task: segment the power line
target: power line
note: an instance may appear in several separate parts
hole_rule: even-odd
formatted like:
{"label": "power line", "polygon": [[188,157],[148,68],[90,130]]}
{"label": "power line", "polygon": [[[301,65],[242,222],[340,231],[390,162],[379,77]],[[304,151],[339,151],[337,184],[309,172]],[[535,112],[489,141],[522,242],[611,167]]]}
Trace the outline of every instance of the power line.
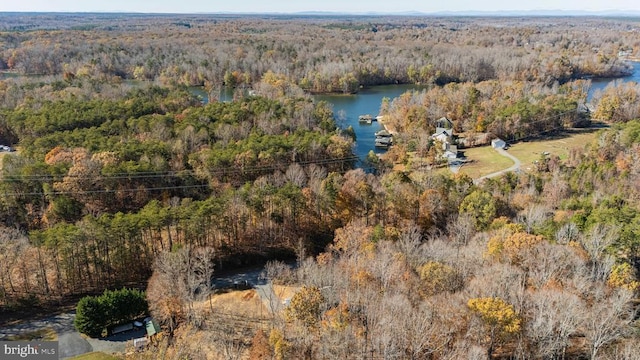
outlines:
{"label": "power line", "polygon": [[208,184],[200,184],[198,185],[183,185],[175,186],[153,187],[148,187],[125,189],[111,189],[89,190],[67,191],[36,192],[16,193],[18,192],[10,193],[5,193],[2,195],[15,197],[22,196],[40,196],[63,195],[76,195],[97,194],[104,193],[137,192],[141,192],[165,190],[183,189],[202,188],[208,187]]}
{"label": "power line", "polygon": [[[111,193],[128,193],[186,189],[205,188],[209,187],[209,184],[196,184],[192,185],[183,185],[129,188],[121,189],[102,189],[90,190],[35,192],[6,192],[2,194],[5,196],[17,197],[26,196],[36,196],[100,194]],[[285,167],[293,164],[306,165],[316,164],[317,165],[323,165],[335,163],[345,163],[360,160],[358,157],[354,156],[339,158],[328,158],[310,161],[292,162],[284,164],[257,167],[237,168],[219,169],[206,172],[206,174],[213,177],[218,176],[224,176],[279,170]],[[184,171],[152,172],[147,172],[139,176],[126,176],[126,173],[115,174],[111,176],[69,176],[75,179],[96,180],[130,179],[141,178],[176,177],[183,174],[196,175],[198,172],[194,170],[186,170]],[[59,177],[47,175],[26,175],[23,177],[17,176],[17,179],[3,179],[2,182],[14,182],[31,180],[44,182],[47,180],[53,180]]]}
{"label": "power line", "polygon": [[[136,172],[134,173],[116,173],[105,175],[75,175],[71,174],[59,175],[42,174],[30,175],[12,175],[2,178],[2,182],[13,182],[33,180],[39,181],[56,180],[63,178],[68,178],[89,180],[134,179],[156,178],[169,177],[176,177],[194,175],[201,173],[195,170],[181,170],[179,171]],[[323,165],[337,163],[343,163],[360,160],[358,157],[354,156],[339,158],[327,158],[315,160],[290,162],[280,164],[264,165],[266,166],[231,167],[224,169],[214,169],[205,172],[212,175],[219,175],[245,173],[252,173],[268,171],[279,170],[294,164],[305,165]]]}

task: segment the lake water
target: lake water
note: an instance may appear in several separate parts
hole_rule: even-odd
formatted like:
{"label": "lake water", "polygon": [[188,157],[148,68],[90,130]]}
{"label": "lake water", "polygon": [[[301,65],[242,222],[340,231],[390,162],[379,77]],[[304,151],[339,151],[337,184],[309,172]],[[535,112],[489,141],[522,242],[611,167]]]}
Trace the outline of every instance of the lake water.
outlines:
{"label": "lake water", "polygon": [[604,78],[592,79],[591,86],[588,93],[587,97],[587,101],[590,102],[593,96],[596,91],[603,90],[607,85],[611,84],[617,80],[627,82],[632,81],[640,84],[640,62],[632,62],[633,70],[631,75],[619,78]]}
{"label": "lake water", "polygon": [[[387,150],[375,148],[375,132],[381,129],[382,125],[375,121],[370,125],[360,124],[358,120],[359,116],[365,114],[370,114],[375,117],[378,114],[383,98],[387,97],[392,100],[407,91],[412,90],[416,90],[420,91],[427,88],[425,86],[411,85],[385,85],[362,89],[358,94],[350,95],[318,95],[314,96],[315,101],[324,100],[333,105],[334,114],[339,121],[338,125],[344,128],[351,125],[354,129],[356,134],[355,154],[363,160],[372,149],[375,153],[382,153]],[[587,98],[589,102],[595,92],[603,89],[608,85],[618,80],[627,82],[632,81],[640,83],[640,62],[633,62],[633,73],[628,76],[620,78],[607,78],[593,79],[591,85]],[[344,119],[340,120],[340,112],[343,112]]]}
{"label": "lake water", "polygon": [[[374,121],[371,125],[359,123],[358,119],[360,115],[369,114],[374,117],[378,115],[383,98],[388,96],[391,100],[406,92],[412,90],[420,91],[428,87],[416,85],[385,85],[361,89],[356,95],[317,95],[313,96],[316,101],[324,100],[331,104],[339,126],[344,127],[353,126],[356,135],[355,154],[362,159],[372,150],[376,153],[384,153],[385,149],[375,148],[375,132],[379,131],[382,127],[381,123]],[[596,91],[604,89],[608,85],[618,80],[640,82],[640,62],[632,62],[634,72],[628,76],[620,78],[608,78],[592,79],[591,87],[586,100],[590,101]],[[222,88],[219,98],[220,101],[231,101],[233,97],[233,89]],[[191,92],[201,97],[205,104],[208,96],[202,87],[190,87]],[[0,80],[15,77],[22,76],[14,73],[0,72]]]}
{"label": "lake water", "polygon": [[[332,105],[333,111],[338,123],[341,128],[353,127],[356,135],[355,153],[360,159],[364,159],[371,150],[378,154],[386,151],[385,149],[375,148],[375,133],[383,127],[378,121],[373,121],[372,124],[363,124],[359,123],[359,115],[370,114],[375,118],[378,114],[383,97],[387,97],[392,99],[406,92],[412,90],[422,90],[426,88],[425,86],[413,85],[385,85],[361,89],[357,94],[351,95],[332,94],[326,95],[313,95],[314,101],[327,101]],[[202,87],[189,87],[190,91],[200,97],[206,105],[208,96]],[[233,89],[222,88],[219,99],[221,101],[231,101],[233,98]]]}
{"label": "lake water", "polygon": [[[189,86],[189,91],[193,94],[199,97],[204,104],[208,104],[208,95],[204,88],[200,86]],[[233,100],[234,93],[234,89],[230,88],[222,87],[218,97],[218,101],[226,102]]]}
{"label": "lake water", "polygon": [[356,135],[356,142],[354,151],[357,156],[362,159],[372,150],[376,153],[381,153],[386,151],[385,149],[375,148],[375,133],[383,127],[378,121],[373,121],[372,124],[363,124],[359,123],[359,115],[371,114],[374,118],[378,115],[383,98],[388,96],[391,100],[410,90],[416,90],[420,91],[427,88],[425,86],[413,85],[384,85],[361,89],[357,94],[351,95],[314,95],[316,101],[326,101],[333,105],[333,110],[339,126],[343,128],[352,126]]}

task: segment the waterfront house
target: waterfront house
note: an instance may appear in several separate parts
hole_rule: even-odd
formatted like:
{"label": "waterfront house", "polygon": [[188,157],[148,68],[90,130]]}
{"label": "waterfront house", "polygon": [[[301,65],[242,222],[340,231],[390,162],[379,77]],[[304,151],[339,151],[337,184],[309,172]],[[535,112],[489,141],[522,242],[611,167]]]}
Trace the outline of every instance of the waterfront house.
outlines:
{"label": "waterfront house", "polygon": [[450,159],[454,159],[458,157],[457,145],[455,145],[453,130],[453,124],[447,117],[443,117],[436,121],[436,131],[431,135],[431,139],[439,141],[442,145],[443,152],[442,157]]}

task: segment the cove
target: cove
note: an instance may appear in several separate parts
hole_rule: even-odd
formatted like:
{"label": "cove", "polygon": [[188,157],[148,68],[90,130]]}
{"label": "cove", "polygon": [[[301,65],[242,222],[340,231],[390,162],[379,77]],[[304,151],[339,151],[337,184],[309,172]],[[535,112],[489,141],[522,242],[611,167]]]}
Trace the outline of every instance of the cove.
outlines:
{"label": "cove", "polygon": [[412,90],[421,91],[428,88],[428,86],[407,84],[409,85],[384,85],[371,87],[361,89],[357,94],[349,95],[333,94],[313,95],[314,101],[325,101],[331,104],[333,108],[334,116],[338,124],[342,129],[352,125],[356,135],[356,140],[354,154],[363,160],[372,149],[376,153],[382,153],[387,150],[375,147],[375,133],[383,128],[379,121],[374,121],[370,124],[363,124],[359,122],[359,115],[371,114],[374,118],[378,115],[383,98],[386,97],[392,100],[404,93]]}
{"label": "cove", "polygon": [[[380,123],[375,121],[369,125],[359,123],[358,119],[360,115],[369,114],[374,117],[378,115],[383,98],[387,96],[391,100],[408,91],[421,91],[428,88],[428,86],[406,84],[408,85],[387,85],[377,86],[361,89],[357,94],[349,95],[333,94],[313,95],[314,101],[326,101],[333,106],[334,115],[340,127],[345,128],[352,126],[355,131],[356,137],[354,152],[362,161],[372,149],[376,153],[384,153],[385,149],[375,148],[375,133],[383,128]],[[640,62],[632,62],[633,72],[628,76],[617,78],[600,78],[592,79],[586,101],[591,101],[595,93],[618,81],[640,83]]]}
{"label": "cove", "polygon": [[632,67],[633,65],[633,70],[631,74],[623,77],[615,78],[597,78],[591,79],[591,86],[588,93],[587,98],[587,102],[590,102],[597,91],[601,91],[605,89],[608,85],[613,84],[617,81],[628,82],[634,81],[632,82],[640,83],[640,62],[631,62]]}

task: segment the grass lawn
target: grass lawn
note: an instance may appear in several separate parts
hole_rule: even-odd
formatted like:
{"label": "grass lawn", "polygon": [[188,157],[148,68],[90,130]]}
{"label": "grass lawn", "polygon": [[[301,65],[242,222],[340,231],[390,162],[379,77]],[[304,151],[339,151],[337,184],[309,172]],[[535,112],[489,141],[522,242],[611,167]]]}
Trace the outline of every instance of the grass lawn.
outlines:
{"label": "grass lawn", "polygon": [[511,146],[507,151],[517,158],[522,162],[522,169],[526,171],[533,169],[534,161],[539,160],[544,152],[548,153],[551,156],[559,156],[562,161],[567,158],[570,150],[573,148],[581,148],[595,139],[599,129],[576,129],[578,130],[569,131],[552,138],[517,143]]}
{"label": "grass lawn", "polygon": [[90,352],[92,353],[88,353],[76,356],[77,357],[70,358],[70,360],[120,360],[120,358],[100,352]]}
{"label": "grass lawn", "polygon": [[[517,143],[509,147],[508,152],[520,160],[522,170],[526,171],[534,169],[534,162],[540,159],[543,153],[559,156],[561,160],[566,159],[571,149],[576,148],[581,148],[595,139],[600,129],[593,128],[589,129],[572,129],[552,137],[524,142]],[[464,150],[465,155],[470,162],[465,164],[460,170],[461,173],[465,173],[474,179],[512,166],[513,162],[509,159],[502,156],[489,146],[467,149]]]}
{"label": "grass lawn", "polygon": [[469,162],[464,164],[460,169],[460,173],[468,174],[473,179],[501,170],[508,168],[514,164],[512,160],[499,154],[496,150],[489,146],[482,147],[478,147],[468,149],[464,149],[464,154]]}

